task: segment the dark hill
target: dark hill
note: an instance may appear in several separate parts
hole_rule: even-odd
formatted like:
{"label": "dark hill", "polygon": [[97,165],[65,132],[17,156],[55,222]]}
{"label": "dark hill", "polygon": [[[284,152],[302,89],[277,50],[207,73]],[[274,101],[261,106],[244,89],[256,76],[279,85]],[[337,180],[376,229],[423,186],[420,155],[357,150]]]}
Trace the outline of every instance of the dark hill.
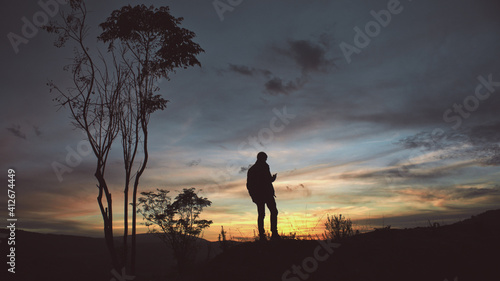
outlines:
{"label": "dark hill", "polygon": [[484,213],[453,225],[399,230],[395,229],[384,229],[354,236],[342,241],[340,246],[329,256],[319,241],[303,241],[291,240],[245,243],[231,248],[208,263],[192,280],[213,280],[264,281],[287,280],[291,281],[308,280],[357,280],[361,281],[412,280],[440,281],[457,279],[461,281],[468,280],[480,281],[493,280],[500,281],[500,209]]}
{"label": "dark hill", "polygon": [[[372,281],[401,280],[437,281],[452,280],[472,280],[476,281],[500,280],[500,271],[498,266],[500,259],[500,209],[484,213],[451,225],[408,229],[384,229],[354,236],[342,241],[339,248],[328,248],[328,243],[317,241],[291,240],[237,243],[226,251],[209,260],[220,251],[218,243],[199,239],[198,266],[191,271],[184,281],[199,280],[257,281],[346,280]],[[16,275],[6,274],[6,261],[7,245],[3,239],[0,244],[3,264],[0,280],[45,281],[72,280],[112,281],[111,267],[103,239],[74,236],[32,233],[18,230],[16,236]],[[148,234],[138,235],[138,274],[134,281],[174,280],[171,274],[173,262],[170,251],[158,238]],[[329,254],[325,248],[334,251]],[[6,233],[4,228],[0,232]]]}
{"label": "dark hill", "polygon": [[[0,275],[0,281],[11,280],[29,281],[33,280],[48,281],[68,280],[75,281],[111,281],[114,276],[111,272],[112,267],[105,243],[104,238],[95,238],[67,235],[45,234],[16,230],[16,274],[7,273],[7,263],[8,246],[5,240],[1,239],[0,248],[2,265]],[[160,239],[153,234],[138,234],[137,239],[137,265],[138,275],[133,281],[150,280],[156,280],[167,275],[171,270],[173,264],[171,251]],[[198,260],[205,262],[220,252],[216,243],[207,241],[199,238],[198,243],[199,247]],[[117,236],[115,245],[119,248],[123,238]],[[6,229],[0,229],[0,233],[6,233]],[[116,281],[122,281],[116,277]]]}

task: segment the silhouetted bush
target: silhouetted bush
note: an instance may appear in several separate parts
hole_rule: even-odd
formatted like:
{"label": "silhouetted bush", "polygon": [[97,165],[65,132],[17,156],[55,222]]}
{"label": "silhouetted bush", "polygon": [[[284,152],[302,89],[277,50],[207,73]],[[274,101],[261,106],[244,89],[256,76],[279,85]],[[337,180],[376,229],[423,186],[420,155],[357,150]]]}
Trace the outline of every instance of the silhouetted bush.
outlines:
{"label": "silhouetted bush", "polygon": [[432,223],[430,222],[432,221],[428,220],[429,227],[432,228],[439,228],[440,226],[441,225],[437,222]]}
{"label": "silhouetted bush", "polygon": [[352,223],[350,219],[343,217],[341,213],[340,215],[327,216],[327,220],[325,223],[326,230],[323,236],[326,239],[330,239],[335,241],[339,241],[345,238],[353,235]]}
{"label": "silhouetted bush", "polygon": [[175,197],[173,203],[168,195],[169,190],[157,189],[157,192],[141,192],[143,196],[139,198],[139,208],[138,212],[142,214],[151,233],[155,233],[168,245],[172,248],[174,257],[177,261],[178,269],[181,274],[185,273],[188,267],[188,264],[192,262],[196,249],[196,242],[203,230],[212,224],[211,220],[198,219],[204,208],[211,206],[211,201],[204,197],[199,197],[194,188],[185,189]]}

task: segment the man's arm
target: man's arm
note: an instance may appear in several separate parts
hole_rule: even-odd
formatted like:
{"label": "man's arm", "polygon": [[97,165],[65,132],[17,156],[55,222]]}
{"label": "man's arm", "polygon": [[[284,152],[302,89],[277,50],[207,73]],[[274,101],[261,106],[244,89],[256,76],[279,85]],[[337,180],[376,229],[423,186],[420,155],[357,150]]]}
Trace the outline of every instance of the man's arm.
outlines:
{"label": "man's arm", "polygon": [[271,175],[270,168],[268,164],[266,162],[267,167],[267,171],[268,169],[267,174],[268,174],[271,181],[272,182],[274,182],[276,179],[277,175],[276,173],[273,175]]}

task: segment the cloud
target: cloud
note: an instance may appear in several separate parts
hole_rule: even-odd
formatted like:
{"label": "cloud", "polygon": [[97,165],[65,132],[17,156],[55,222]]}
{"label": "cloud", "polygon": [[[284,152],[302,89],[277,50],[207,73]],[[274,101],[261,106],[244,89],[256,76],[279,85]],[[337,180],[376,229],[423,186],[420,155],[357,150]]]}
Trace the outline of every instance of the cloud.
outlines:
{"label": "cloud", "polygon": [[429,154],[420,155],[420,159],[414,159],[410,157],[404,157],[400,159],[394,159],[385,167],[374,168],[366,170],[360,170],[345,172],[338,176],[339,179],[346,180],[358,180],[367,181],[372,180],[383,185],[392,184],[400,184],[424,185],[428,186],[436,182],[458,176],[466,169],[477,166],[477,162],[473,160],[446,162],[440,162],[439,155]]}
{"label": "cloud", "polygon": [[327,40],[324,40],[328,37],[322,36],[315,41],[307,40],[288,40],[286,48],[274,47],[275,52],[290,58],[298,65],[304,75],[311,73],[325,73],[329,72],[332,67],[335,66],[334,59],[330,59],[327,55],[329,51],[328,49],[329,45]]}
{"label": "cloud", "polygon": [[406,209],[410,208],[414,208],[413,212],[428,211],[430,206],[439,207],[441,211],[448,210],[454,210],[459,206],[466,208],[472,208],[480,206],[494,205],[495,200],[500,199],[500,185],[490,185],[486,187],[471,186],[465,187],[461,185],[452,185],[448,186],[431,187],[429,186],[421,187],[386,187],[380,186],[367,188],[355,189],[349,192],[344,192],[327,195],[328,200],[335,204],[341,204],[370,207],[371,206],[375,207],[381,204],[393,204],[397,205],[402,204]]}
{"label": "cloud", "polygon": [[281,46],[272,46],[267,53],[273,57],[284,57],[286,61],[290,61],[296,65],[301,72],[300,76],[290,80],[284,79],[280,76],[275,74],[270,70],[263,68],[258,68],[244,65],[230,64],[227,70],[222,70],[236,73],[242,75],[253,77],[264,77],[268,79],[264,84],[264,93],[271,95],[288,95],[303,88],[309,80],[309,74],[314,73],[326,73],[330,71],[333,66],[335,66],[334,59],[328,58],[331,38],[328,34],[323,34],[312,40],[289,40]]}
{"label": "cloud", "polygon": [[310,197],[312,194],[311,190],[307,188],[304,184],[297,184],[299,185],[291,186],[287,185],[283,190],[285,191],[285,193],[291,194],[298,195],[304,198],[306,197]]}
{"label": "cloud", "polygon": [[21,131],[21,126],[19,125],[14,125],[14,126],[10,128],[5,128],[10,132],[15,136],[24,139],[26,139],[26,134]]}
{"label": "cloud", "polygon": [[442,150],[448,152],[440,154],[441,159],[472,159],[485,166],[496,166],[500,165],[500,122],[487,125],[480,125],[465,129],[459,132],[450,130],[448,131],[440,131],[432,132],[424,131],[401,139],[396,143],[406,149],[421,149],[425,151],[435,151]]}
{"label": "cloud", "polygon": [[267,82],[265,82],[264,87],[265,88],[264,93],[271,95],[278,95],[280,94],[287,95],[301,88],[305,83],[305,79],[298,78],[293,81],[284,82],[282,78],[276,76],[269,70],[257,68],[252,67],[244,65],[229,64],[228,70],[224,70],[221,72],[228,71],[233,72],[238,74],[257,78],[262,77],[267,78]]}
{"label": "cloud", "polygon": [[288,95],[303,88],[310,79],[309,76],[310,73],[326,73],[330,71],[333,66],[335,66],[334,59],[327,58],[327,54],[329,50],[328,36],[321,36],[314,41],[308,40],[288,40],[284,47],[272,46],[272,52],[291,60],[297,65],[301,72],[301,76],[291,80],[284,82],[282,78],[275,76],[265,83],[265,93],[272,95],[280,95],[278,94]]}
{"label": "cloud", "polygon": [[450,171],[448,170],[453,168],[449,167],[446,169],[443,168],[424,171],[418,169],[417,165],[400,165],[396,167],[383,169],[372,171],[349,172],[341,174],[338,178],[346,180],[353,179],[377,179],[386,181],[387,180],[395,178],[416,179],[431,179],[445,177],[450,175]]}
{"label": "cloud", "polygon": [[499,143],[500,141],[500,122],[495,123],[487,125],[482,125],[476,126],[471,128],[467,133],[471,138],[474,143]]}
{"label": "cloud", "polygon": [[[26,133],[23,132],[21,125],[17,124],[10,127],[6,128],[10,133],[16,137],[27,140],[27,136]],[[42,131],[40,130],[38,126],[32,126],[33,131],[36,136],[39,137],[42,135]]]}
{"label": "cloud", "polygon": [[194,167],[199,165],[201,161],[201,159],[196,159],[198,160],[193,160],[187,163],[186,165],[189,167]]}
{"label": "cloud", "polygon": [[303,87],[306,81],[298,77],[295,81],[291,81],[285,82],[280,78],[278,77],[274,77],[265,83],[265,92],[271,95],[280,95],[278,94],[288,95],[292,92],[296,91]]}
{"label": "cloud", "polygon": [[38,135],[38,137],[42,135],[42,133],[38,126],[33,126],[33,129],[36,135],[37,137]]}
{"label": "cloud", "polygon": [[450,195],[449,195],[451,199],[470,199],[482,197],[493,196],[500,196],[500,187],[498,186],[497,186],[493,188],[477,188],[473,187],[469,188],[462,188],[453,190]]}
{"label": "cloud", "polygon": [[427,202],[432,201],[441,206],[445,206],[451,203],[450,201],[455,201],[474,200],[482,198],[487,199],[493,196],[497,197],[500,196],[500,190],[499,185],[491,188],[484,188],[470,187],[466,188],[458,187],[426,188],[409,188],[397,190],[394,190],[395,193],[410,198],[414,200]]}
{"label": "cloud", "polygon": [[246,173],[252,165],[253,164],[250,164],[246,167],[241,167],[239,173],[242,174]]}
{"label": "cloud", "polygon": [[265,89],[264,92],[270,95],[277,95],[282,94],[287,95],[294,91],[300,89],[306,83],[305,79],[298,78],[293,81],[284,82],[282,78],[276,76],[269,70],[251,67],[250,66],[242,65],[229,64],[229,67],[227,71],[233,72],[242,75],[253,77],[263,77],[268,79],[264,86]]}
{"label": "cloud", "polygon": [[100,225],[97,223],[84,221],[72,220],[74,219],[55,218],[47,219],[47,217],[34,214],[30,214],[30,216],[23,219],[23,229],[25,230],[39,232],[47,232],[52,233],[63,234],[87,236],[93,236],[98,237],[102,235],[102,231],[96,227]]}
{"label": "cloud", "polygon": [[272,72],[268,70],[264,69],[259,69],[243,65],[241,65],[229,64],[229,71],[244,75],[251,76],[264,75],[262,76],[268,77],[272,75]]}

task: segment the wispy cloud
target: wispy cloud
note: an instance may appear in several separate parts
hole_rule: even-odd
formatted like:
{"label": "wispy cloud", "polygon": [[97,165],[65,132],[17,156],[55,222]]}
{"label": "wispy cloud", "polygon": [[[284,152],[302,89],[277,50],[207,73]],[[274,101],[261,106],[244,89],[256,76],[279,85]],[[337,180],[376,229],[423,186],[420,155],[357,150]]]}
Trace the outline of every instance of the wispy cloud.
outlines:
{"label": "wispy cloud", "polygon": [[39,137],[40,136],[42,135],[42,132],[38,126],[33,126],[33,128],[35,135]]}
{"label": "wispy cloud", "polygon": [[327,36],[321,36],[313,40],[287,40],[285,47],[276,46],[272,49],[279,55],[282,55],[289,58],[295,62],[305,76],[311,73],[327,73],[335,66],[334,59],[330,58],[328,54],[330,45],[328,41],[325,40]]}
{"label": "wispy cloud", "polygon": [[396,143],[407,149],[421,149],[427,151],[434,151],[441,150],[447,152],[439,154],[441,159],[475,159],[480,165],[495,166],[500,165],[500,123],[476,126],[458,131],[451,130],[434,133],[426,131],[415,134],[402,139]]}
{"label": "wispy cloud", "polygon": [[330,72],[335,65],[335,59],[329,57],[331,45],[331,35],[327,34],[322,34],[311,40],[299,39],[290,39],[280,44],[271,45],[264,52],[271,56],[281,58],[287,63],[292,63],[298,69],[301,74],[298,78],[286,79],[270,70],[265,68],[261,68],[237,64],[229,64],[228,70],[222,70],[222,72],[231,72],[256,78],[263,77],[267,79],[264,85],[264,93],[271,95],[288,95],[301,89],[310,81],[310,74],[325,73]]}
{"label": "wispy cloud", "polygon": [[193,167],[198,166],[201,162],[201,157],[200,159],[194,160],[191,161],[186,164],[189,167]]}
{"label": "wispy cloud", "polygon": [[302,88],[306,82],[303,78],[298,78],[293,81],[284,82],[281,78],[277,77],[274,77],[266,82],[264,86],[265,86],[265,92],[271,95],[278,95],[280,94],[287,95]]}
{"label": "wispy cloud", "polygon": [[312,191],[306,186],[301,183],[297,185],[286,185],[284,189],[281,189],[286,197],[292,196],[293,197],[297,197],[306,198],[311,196],[312,195]]}
{"label": "wispy cloud", "polygon": [[227,70],[240,74],[250,76],[256,76],[261,75],[265,77],[269,77],[272,76],[272,72],[266,69],[259,69],[251,67],[244,65],[229,64],[229,69]]}
{"label": "wispy cloud", "polygon": [[19,125],[15,125],[11,127],[6,129],[15,136],[22,139],[26,139],[26,135],[23,131],[22,133],[21,126]]}
{"label": "wispy cloud", "polygon": [[[500,50],[498,0],[470,1],[445,1],[406,3],[404,16],[393,17],[391,25],[380,32],[350,65],[346,65],[335,39],[353,43],[353,27],[373,20],[369,10],[384,8],[373,1],[357,1],[348,5],[337,1],[298,1],[295,6],[269,1],[255,1],[251,7],[239,9],[229,23],[221,24],[216,15],[208,16],[203,6],[195,7],[184,1],[171,1],[172,10],[185,18],[185,23],[196,31],[196,40],[207,52],[200,57],[204,68],[178,71],[168,83],[161,83],[161,94],[173,102],[166,110],[156,113],[150,123],[150,161],[141,183],[141,190],[164,188],[172,191],[191,186],[204,189],[203,194],[215,203],[206,213],[215,223],[240,224],[251,230],[255,223],[255,208],[245,187],[245,174],[261,145],[269,154],[272,173],[279,173],[275,185],[280,214],[288,213],[291,220],[307,206],[318,218],[326,212],[343,212],[358,217],[391,213],[393,221],[411,221],[440,214],[453,215],[498,206],[498,167],[500,163],[499,88],[463,120],[460,130],[451,131],[452,124],[443,120],[443,112],[463,104],[466,98],[475,94],[478,75],[488,76],[492,72],[494,82],[499,81]],[[49,45],[31,42],[21,46],[26,56],[5,56],[5,65],[13,66],[3,70],[5,97],[1,106],[6,118],[0,121],[6,130],[0,138],[3,162],[20,170],[24,191],[22,211],[26,229],[43,229],[49,232],[83,233],[85,229],[102,229],[102,220],[95,199],[94,158],[91,154],[64,176],[64,181],[59,183],[50,165],[54,160],[64,164],[73,156],[68,147],[77,152],[82,136],[70,129],[67,110],[57,111],[42,87],[47,78],[47,61],[60,61],[61,52]],[[116,202],[122,202],[122,166],[118,149],[110,154],[107,177]],[[8,1],[9,6],[4,34],[20,28],[18,22],[27,10],[15,1]],[[262,140],[268,129],[283,125],[273,110],[284,108],[296,117],[266,142]],[[112,1],[100,2],[91,0],[88,7],[97,11],[110,11],[120,7]],[[49,78],[67,77],[65,73],[54,70]],[[443,129],[443,135],[432,135],[433,128]],[[121,208],[115,211],[118,228]],[[265,11],[255,21],[256,10]],[[468,98],[470,108],[475,100]]]}

